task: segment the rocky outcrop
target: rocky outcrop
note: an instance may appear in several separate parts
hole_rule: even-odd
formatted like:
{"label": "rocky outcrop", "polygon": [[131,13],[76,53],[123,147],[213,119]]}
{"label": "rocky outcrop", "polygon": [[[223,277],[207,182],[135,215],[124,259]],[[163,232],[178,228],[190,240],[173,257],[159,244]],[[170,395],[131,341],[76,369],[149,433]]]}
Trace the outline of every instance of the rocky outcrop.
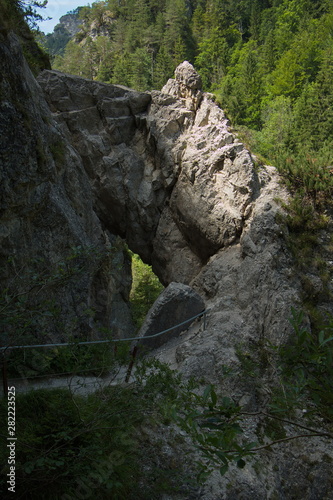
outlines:
{"label": "rocky outcrop", "polygon": [[82,26],[82,21],[79,16],[79,8],[76,13],[75,11],[72,13],[68,13],[61,17],[60,18],[59,22],[55,27],[54,31],[60,30],[65,31],[72,37],[77,34],[80,29],[81,24]]}
{"label": "rocky outcrop", "polygon": [[[4,53],[8,55],[3,71],[11,78],[12,96],[6,90],[3,106],[3,136],[7,142],[3,145],[9,166],[4,175],[5,192],[7,197],[4,201],[5,220],[12,228],[5,233],[3,244],[10,256],[14,252],[30,262],[30,254],[46,256],[55,262],[72,246],[96,246],[100,249],[115,248],[116,234],[125,239],[131,249],[148,261],[165,285],[173,281],[193,285],[209,299],[221,302],[226,279],[226,289],[233,294],[233,315],[244,316],[252,337],[272,326],[268,318],[275,318],[279,332],[288,330],[287,313],[281,317],[279,306],[282,293],[284,312],[297,300],[295,285],[283,274],[287,264],[281,263],[282,274],[273,286],[262,280],[273,265],[279,268],[279,260],[288,259],[280,230],[274,219],[277,208],[274,198],[278,192],[282,195],[274,169],[258,171],[254,166],[250,154],[230,131],[228,120],[209,94],[200,91],[200,78],[187,61],[176,69],[176,79],[166,85],[162,92],[140,93],[124,87],[105,84],[46,70],[37,78],[47,102],[23,61],[14,69],[9,58],[10,51],[19,51],[10,37],[3,44]],[[129,324],[126,302],[131,277],[125,278],[128,266],[123,256],[123,275],[119,278],[100,269],[89,285],[81,286],[77,298],[89,289],[89,299],[81,298],[79,302],[98,311],[98,316],[118,331],[121,324]],[[18,109],[24,109],[26,120],[14,136],[10,124],[20,120]],[[17,242],[19,227],[30,227],[26,237]],[[236,270],[232,273],[226,267],[230,254]],[[257,312],[265,301],[268,309],[263,316]],[[115,311],[122,311],[118,322]],[[29,157],[28,169],[22,166]],[[16,213],[21,205],[21,220]],[[230,288],[231,274],[235,284]],[[96,278],[98,286],[92,285]]]}
{"label": "rocky outcrop", "polygon": [[202,98],[202,83],[201,78],[188,61],[184,61],[175,69],[175,79],[169,79],[165,86],[162,89],[162,93],[172,95],[178,98],[185,99],[185,104],[188,109],[195,111],[198,109]]}
{"label": "rocky outcrop", "polygon": [[[139,332],[138,337],[148,337],[140,341],[139,345],[142,347],[153,348],[158,348],[169,340],[178,336],[182,331],[187,330],[197,315],[205,310],[205,305],[203,300],[198,293],[188,286],[181,283],[176,283],[172,282],[164,290],[157,299],[148,313],[145,321]],[[157,335],[165,330],[170,330],[161,335]],[[180,326],[174,328],[175,324]]]}
{"label": "rocky outcrop", "polygon": [[120,86],[113,86],[69,76],[54,71],[42,73],[38,80],[42,86],[50,107],[65,137],[74,147],[81,157],[93,194],[95,210],[99,218],[108,229],[126,239],[130,247],[149,262],[151,251],[151,244],[160,213],[167,194],[161,193],[161,186],[154,170],[150,148],[145,145],[144,136],[138,128],[142,113],[146,111],[151,99],[150,94],[142,94]]}

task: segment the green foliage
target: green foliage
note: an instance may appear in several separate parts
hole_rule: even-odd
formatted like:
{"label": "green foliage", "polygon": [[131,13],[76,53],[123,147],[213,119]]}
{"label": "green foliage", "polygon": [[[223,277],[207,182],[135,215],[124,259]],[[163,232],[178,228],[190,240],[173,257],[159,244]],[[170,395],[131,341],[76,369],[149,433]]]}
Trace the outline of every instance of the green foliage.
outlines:
{"label": "green foliage", "polygon": [[13,30],[18,37],[25,57],[33,73],[36,75],[42,70],[51,68],[49,59],[47,55],[39,46],[34,39],[33,30],[35,31],[36,27],[36,21],[41,20],[42,16],[35,9],[45,7],[47,1],[38,1],[30,0],[26,1],[16,0],[1,0],[0,5],[0,24],[2,35],[6,35]]}
{"label": "green foliage", "polygon": [[332,192],[332,109],[330,104],[332,100],[332,51],[328,41],[331,36],[333,24],[332,10],[327,8],[326,2],[317,2],[316,7],[305,0],[304,2],[280,2],[262,11],[259,35],[250,37],[246,42],[232,47],[229,66],[217,92],[220,101],[236,124],[252,128],[248,135],[252,137],[251,148],[278,167],[292,191],[313,199],[315,203],[329,200]]}
{"label": "green foliage", "polygon": [[246,377],[260,377],[272,366],[277,366],[277,370],[278,380],[272,384],[271,396],[268,403],[269,413],[267,411],[262,413],[265,417],[264,426],[264,433],[270,437],[273,441],[285,438],[285,431],[281,423],[285,417],[295,418],[297,410],[301,411],[304,418],[303,423],[310,422],[318,422],[318,418],[331,425],[333,421],[332,403],[333,375],[332,359],[333,353],[333,322],[330,316],[324,319],[322,315],[318,316],[316,325],[312,325],[306,320],[303,311],[292,308],[290,322],[293,328],[293,333],[288,342],[280,345],[275,345],[268,341],[259,343],[250,347],[250,353],[243,349],[238,349],[237,355],[241,363],[242,374]]}
{"label": "green foliage", "polygon": [[[67,44],[64,54],[56,57],[53,64],[55,68],[85,77],[129,86],[138,90],[146,90],[156,86],[161,87],[172,74],[176,66],[185,59],[194,59],[194,43],[190,29],[186,3],[184,0],[170,0],[166,2],[156,2],[155,0],[118,3],[110,0],[106,2],[95,2],[88,8],[81,9],[80,13],[83,23],[83,28],[77,36]],[[100,30],[100,36],[92,40],[89,36],[89,30],[92,23]]]}
{"label": "green foliage", "polygon": [[41,9],[46,7],[48,0],[14,0],[14,3],[16,3],[18,8],[23,14],[24,18],[26,19],[28,23],[31,28],[37,28],[37,21],[43,20],[42,15],[35,9]]}
{"label": "green foliage", "polygon": [[294,123],[294,119],[291,100],[289,97],[279,96],[267,102],[264,109],[262,110],[261,117],[264,126],[260,132],[255,131],[253,132],[254,136],[252,140],[252,145],[256,151],[260,152],[265,157],[275,159],[283,156],[283,151],[288,151],[291,145]]}
{"label": "green foliage", "polygon": [[46,51],[53,57],[57,55],[63,55],[66,46],[69,42],[71,38],[71,35],[62,25],[58,25],[54,28],[54,32],[52,33],[45,34],[41,32],[35,37],[44,49]]}
{"label": "green foliage", "polygon": [[45,8],[47,4],[47,0],[2,0],[0,6],[3,16],[1,20],[7,29],[13,29],[19,32],[22,30],[27,31],[25,23],[26,21],[31,28],[36,28],[36,22],[43,19],[42,15],[35,9]]}
{"label": "green foliage", "polygon": [[[304,402],[307,407],[307,414],[319,414],[332,422],[333,416],[333,321],[331,317],[317,334],[309,330],[304,324],[304,319],[302,311],[293,310],[291,321],[294,331],[294,336],[290,344],[280,347],[279,352],[282,364],[282,376],[286,386],[293,388],[294,393],[299,394],[300,398],[298,405],[304,406]],[[310,398],[312,405],[307,405],[306,398]]]}
{"label": "green foliage", "polygon": [[[200,470],[198,479],[203,482],[213,470],[219,469],[222,476],[227,472],[230,464],[234,462],[241,468],[246,467],[246,461],[263,449],[272,450],[273,446],[289,440],[321,435],[333,439],[332,433],[309,426],[319,421],[331,425],[333,421],[332,401],[333,387],[333,322],[331,317],[316,334],[304,326],[303,312],[293,309],[291,318],[294,334],[287,345],[278,346],[268,343],[252,346],[252,355],[238,347],[237,355],[241,363],[241,372],[246,378],[253,377],[257,378],[265,373],[269,368],[272,360],[278,364],[278,385],[272,385],[271,397],[268,403],[268,410],[259,408],[254,412],[244,411],[229,395],[219,396],[212,385],[207,386],[203,394],[199,395],[197,390],[190,392],[192,398],[188,398],[181,408],[173,411],[173,417],[179,426],[189,434],[202,454],[199,464]],[[257,420],[257,438],[262,444],[247,441],[244,436],[247,417]],[[292,425],[295,429],[295,435],[286,434],[285,424]],[[299,425],[295,411],[302,410],[303,418]],[[267,436],[270,440],[267,444]]]}
{"label": "green foliage", "polygon": [[[176,454],[173,463],[165,462],[161,453],[161,445],[151,443],[145,439],[145,428],[154,428],[162,434],[168,412],[172,405],[181,405],[188,392],[188,385],[181,382],[179,377],[165,365],[155,361],[143,361],[139,364],[137,381],[131,385],[111,386],[86,397],[73,395],[69,390],[38,390],[16,397],[16,433],[17,437],[16,458],[16,496],[31,499],[77,498],[84,493],[90,498],[124,500],[144,500],[148,498],[160,498],[162,494],[180,490],[180,484],[187,481],[188,472]],[[0,447],[1,471],[0,490],[6,491],[6,468],[8,449],[3,439]],[[2,428],[6,427],[6,405],[3,399],[0,404],[0,420]],[[173,436],[171,428],[166,428],[169,444]],[[154,467],[157,459],[160,465],[157,471]],[[177,447],[176,441],[172,446]]]}
{"label": "green foliage", "polygon": [[234,119],[236,123],[243,124],[253,128],[260,128],[261,124],[261,107],[262,85],[262,77],[260,65],[259,48],[256,41],[251,40],[240,50],[235,50],[232,58],[233,66],[223,80],[218,94],[222,104],[228,111]]}
{"label": "green foliage", "polygon": [[[119,362],[129,361],[129,356],[130,349],[128,343],[122,343],[116,348],[113,342],[100,344],[80,345],[78,341],[74,341],[68,346],[59,346],[43,348],[30,348],[15,350],[5,357],[9,358],[7,364],[9,375],[16,378],[18,374],[23,380],[30,379],[35,379],[52,374],[53,376],[72,375],[80,375],[101,376],[112,371],[119,366]],[[106,341],[108,336],[104,333],[103,337]],[[109,340],[113,339],[109,333]]]}
{"label": "green foliage", "polygon": [[[284,226],[286,241],[294,257],[296,268],[299,273],[302,284],[302,297],[303,303],[314,322],[316,322],[316,307],[319,300],[329,300],[331,295],[328,285],[331,278],[331,270],[324,255],[331,252],[330,237],[324,245],[322,239],[322,235],[327,234],[330,221],[329,217],[318,210],[303,196],[295,195],[288,204],[283,204],[285,215],[279,216],[278,221]],[[314,285],[309,277],[312,273],[320,283],[319,287]]]}
{"label": "green foliage", "polygon": [[208,90],[214,91],[219,84],[226,73],[230,57],[230,50],[226,38],[216,29],[209,38],[204,38],[199,44],[198,56],[196,58],[195,63],[198,68],[200,68],[200,73],[202,77],[204,87]]}
{"label": "green foliage", "polygon": [[[16,473],[17,495],[26,494],[25,498],[58,498],[65,493],[75,498],[82,485],[102,498],[109,496],[120,499],[127,498],[127,493],[135,488],[135,481],[139,477],[138,444],[133,428],[141,422],[143,412],[138,412],[138,398],[129,397],[131,391],[122,389],[111,388],[98,395],[92,395],[87,398],[73,396],[69,391],[57,389],[52,391],[42,390],[32,392],[26,395],[18,395],[16,400],[17,426],[17,462]],[[6,462],[5,455],[7,450],[2,448],[2,463]],[[2,404],[2,420],[4,417],[5,404]]]}
{"label": "green foliage", "polygon": [[[187,480],[183,455],[178,463],[177,439],[172,445],[175,451],[175,462],[158,471],[157,481],[153,464],[160,452],[159,447],[142,438],[143,430],[148,427],[160,433],[164,426],[171,440],[169,424],[174,422],[190,436],[201,456],[191,474],[196,471],[198,482],[205,481],[210,473],[217,468],[223,476],[228,470],[230,463],[234,463],[240,468],[246,467],[246,461],[260,451],[287,440],[321,435],[332,439],[332,434],[308,427],[304,419],[300,426],[302,432],[286,436],[284,423],[298,427],[298,423],[285,417],[297,408],[306,409],[305,417],[314,419],[318,414],[332,423],[332,389],[333,321],[327,323],[316,337],[303,326],[303,314],[293,311],[292,323],[295,335],[289,345],[280,347],[270,345],[266,348],[278,355],[280,360],[280,383],[284,385],[280,395],[273,391],[269,413],[265,409],[250,413],[246,412],[227,395],[219,396],[212,385],[208,385],[201,395],[195,380],[184,382],[180,375],[155,359],[140,360],[136,368],[134,384],[112,386],[85,397],[75,396],[66,390],[36,391],[16,397],[17,422],[16,477],[18,493],[30,492],[25,498],[60,498],[76,498],[83,488],[91,497],[142,500],[148,498],[160,498],[160,494],[179,490],[179,484]],[[244,435],[247,415],[258,420],[258,440],[262,431],[271,441],[260,445],[246,439]],[[0,405],[0,424],[6,426],[6,405],[4,399]],[[8,451],[4,440],[0,448],[0,457],[5,465]],[[3,479],[0,487],[5,488]]]}
{"label": "green foliage", "polygon": [[132,260],[132,270],[133,282],[130,297],[133,319],[137,327],[140,328],[149,310],[163,289],[163,286],[153,272],[150,266],[143,263],[139,256],[131,252]]}
{"label": "green foliage", "polygon": [[192,407],[179,412],[174,417],[178,425],[189,433],[202,454],[202,459],[199,463],[200,469],[198,479],[200,482],[204,481],[217,466],[222,476],[227,472],[230,461],[235,462],[239,468],[244,468],[245,464],[244,457],[250,455],[255,443],[244,443],[240,438],[243,432],[240,422],[241,416],[240,407],[236,405],[230,397],[224,397],[219,401],[213,385],[208,385],[202,396],[192,392],[193,400]]}
{"label": "green foliage", "polygon": [[329,201],[332,193],[333,185],[333,168],[328,164],[328,160],[309,154],[301,154],[295,157],[287,157],[281,153],[277,160],[277,167],[284,178],[288,187],[294,192],[297,192],[298,196],[308,197],[312,199],[315,204],[326,199]]}

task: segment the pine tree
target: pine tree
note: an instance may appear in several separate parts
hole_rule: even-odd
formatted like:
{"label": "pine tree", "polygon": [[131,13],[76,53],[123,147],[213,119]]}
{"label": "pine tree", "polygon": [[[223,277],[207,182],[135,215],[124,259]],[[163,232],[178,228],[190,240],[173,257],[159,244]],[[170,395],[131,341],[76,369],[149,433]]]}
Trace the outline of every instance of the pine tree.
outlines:
{"label": "pine tree", "polygon": [[174,68],[173,59],[168,51],[163,44],[157,55],[155,64],[154,68],[153,79],[153,87],[157,89],[161,89],[165,84],[169,78],[172,78],[174,72]]}
{"label": "pine tree", "polygon": [[199,44],[199,55],[196,57],[195,62],[196,66],[202,77],[203,85],[206,90],[212,91],[220,85],[223,77],[226,73],[230,58],[230,51],[226,39],[221,34],[217,27],[212,33],[210,38],[203,39]]}

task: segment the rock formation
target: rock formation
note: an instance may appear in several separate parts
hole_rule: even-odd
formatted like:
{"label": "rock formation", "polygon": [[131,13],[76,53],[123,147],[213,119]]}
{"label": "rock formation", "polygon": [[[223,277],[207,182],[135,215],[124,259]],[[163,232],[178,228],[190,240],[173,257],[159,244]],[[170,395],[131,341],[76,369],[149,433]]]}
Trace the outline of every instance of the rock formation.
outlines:
{"label": "rock formation", "polygon": [[[89,310],[93,311],[98,325],[106,327],[115,325],[117,333],[127,335],[128,331],[121,333],[122,325],[130,325],[130,314],[127,303],[131,284],[130,265],[120,243],[102,225],[95,212],[92,190],[80,156],[64,136],[59,125],[54,120],[40,89],[23,57],[20,46],[14,35],[0,35],[1,106],[0,115],[1,220],[1,277],[5,293],[1,298],[9,315],[19,318],[19,309],[12,311],[18,293],[33,302],[37,292],[39,303],[44,292],[44,302],[48,300],[49,316],[47,328],[40,326],[39,340],[63,339],[68,337],[98,335],[98,329],[94,328]],[[9,342],[20,343],[31,333],[33,339],[37,329],[34,323],[28,330],[14,323],[14,337]],[[31,304],[35,323],[40,315],[37,304]],[[17,337],[23,328],[23,339]],[[127,317],[124,321],[124,311],[127,307]],[[6,335],[11,324],[6,323]]]}
{"label": "rock formation", "polygon": [[68,13],[60,17],[59,23],[56,25],[54,30],[55,32],[59,30],[61,30],[67,32],[71,37],[77,34],[79,30],[82,23],[82,21],[79,17],[78,12],[73,11],[75,12],[73,13]]}
{"label": "rock formation", "polygon": [[[107,228],[125,238],[131,248],[149,262],[166,285],[171,281],[190,282],[208,259],[220,249],[238,241],[252,208],[252,203],[259,194],[259,181],[249,153],[229,131],[228,122],[222,110],[213,102],[211,97],[196,88],[200,83],[187,63],[175,71],[178,78],[159,92],[139,93],[126,88],[89,81],[52,71],[44,71],[38,79],[54,116],[67,139],[74,147],[81,157],[94,193],[96,212]],[[183,254],[179,263],[180,249]]]}
{"label": "rock formation", "polygon": [[[181,332],[186,331],[200,313],[205,310],[205,305],[203,300],[197,292],[187,285],[172,282],[164,290],[157,299],[148,313],[146,319],[139,332],[138,337],[147,337],[147,339],[140,340],[139,345],[150,349],[159,347],[171,339],[178,336]],[[165,330],[170,330],[161,335],[158,334]],[[173,328],[176,324],[177,328]]]}
{"label": "rock formation", "polygon": [[[55,315],[49,321],[42,338],[64,337],[70,330],[76,334],[97,335],[96,324],[113,327],[119,336],[131,330],[127,301],[130,285],[130,269],[119,236],[153,268],[165,285],[173,281],[192,286],[205,300],[206,307],[210,308],[206,331],[198,330],[194,342],[191,336],[167,351],[155,353],[182,371],[185,377],[202,376],[232,394],[235,401],[253,412],[265,402],[271,374],[268,366],[258,382],[240,377],[240,363],[236,350],[254,348],[257,357],[264,342],[283,343],[291,333],[288,319],[291,307],[299,303],[299,284],[293,272],[293,260],[286,247],[282,230],[275,218],[280,209],[275,199],[286,197],[274,167],[256,168],[250,154],[231,131],[226,117],[210,95],[201,92],[199,78],[187,62],[176,69],[176,79],[168,83],[161,92],[140,93],[121,86],[108,85],[52,71],[44,71],[36,82],[29,70],[14,36],[0,33],[1,109],[0,114],[1,220],[1,274],[10,301],[11,284],[23,277],[17,293],[37,290],[55,301],[62,318],[61,329]],[[233,470],[225,480],[209,482],[200,499],[327,498],[331,480],[329,467],[317,467],[325,454],[332,461],[332,452],[319,437],[311,442],[311,449],[293,443],[272,459],[264,455],[260,464],[266,471],[262,477],[252,467],[244,471]],[[71,258],[75,260],[78,274],[59,289]],[[295,479],[294,463],[299,463],[300,472]],[[95,318],[85,314],[86,309],[94,311]],[[250,437],[255,431],[253,425],[248,428]],[[233,374],[225,379],[226,368]],[[48,269],[54,269],[55,274],[47,274]],[[43,272],[37,271],[43,261]],[[303,463],[303,454],[310,458]]]}

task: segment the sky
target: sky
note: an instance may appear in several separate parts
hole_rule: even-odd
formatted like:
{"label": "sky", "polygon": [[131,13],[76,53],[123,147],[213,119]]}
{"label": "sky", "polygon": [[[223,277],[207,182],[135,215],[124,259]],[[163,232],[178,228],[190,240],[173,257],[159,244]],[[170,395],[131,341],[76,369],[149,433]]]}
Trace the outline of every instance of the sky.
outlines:
{"label": "sky", "polygon": [[41,9],[37,9],[40,14],[44,17],[51,17],[52,19],[48,21],[44,21],[38,23],[40,30],[47,34],[53,32],[54,26],[58,23],[60,18],[68,12],[80,6],[90,5],[95,1],[83,0],[49,0],[46,8]]}

